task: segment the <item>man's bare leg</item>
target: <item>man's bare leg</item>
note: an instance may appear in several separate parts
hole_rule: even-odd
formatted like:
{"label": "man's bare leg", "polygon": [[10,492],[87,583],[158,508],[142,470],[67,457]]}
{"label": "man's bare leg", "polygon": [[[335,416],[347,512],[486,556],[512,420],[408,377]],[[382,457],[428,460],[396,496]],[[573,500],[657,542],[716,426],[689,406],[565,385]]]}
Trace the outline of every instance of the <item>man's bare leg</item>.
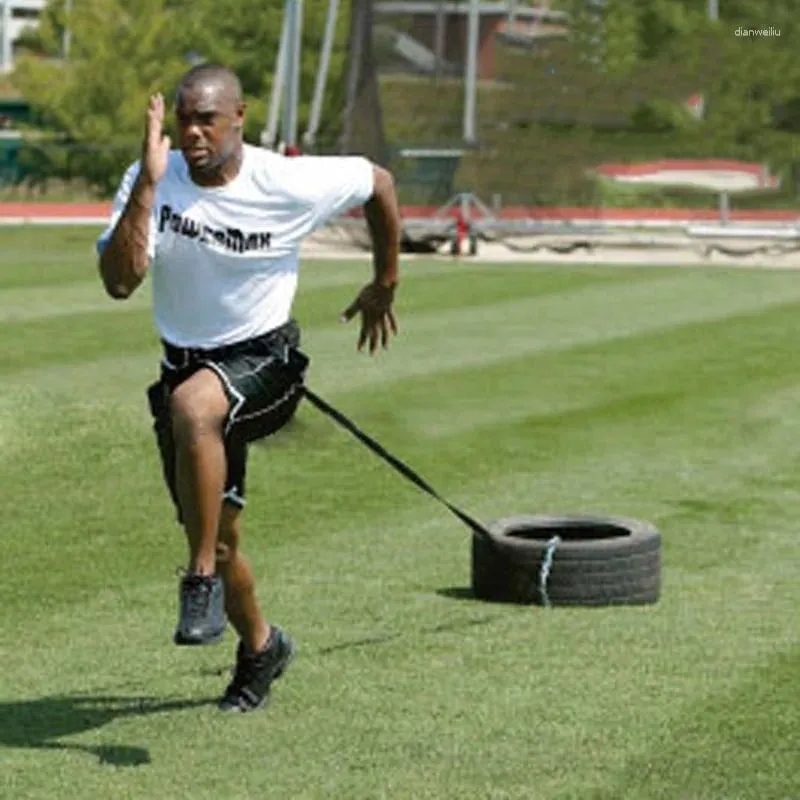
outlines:
{"label": "man's bare leg", "polygon": [[228,401],[218,376],[208,369],[201,369],[173,390],[170,403],[172,433],[175,445],[176,489],[189,548],[189,568],[180,585],[180,614],[173,641],[179,645],[207,645],[216,643],[223,637],[227,624],[224,608],[224,587],[221,577],[216,574],[216,547],[220,520],[221,502],[227,470],[227,461],[223,439],[223,424],[228,411]]}
{"label": "man's bare leg", "polygon": [[225,587],[225,609],[229,620],[244,644],[252,654],[263,650],[269,639],[270,629],[261,612],[256,596],[254,575],[248,562],[240,551],[241,525],[240,517],[241,509],[226,503],[222,508],[217,549],[217,567]]}
{"label": "man's bare leg", "polygon": [[227,468],[222,428],[228,411],[228,401],[219,378],[211,370],[201,369],[175,389],[171,398],[172,425],[176,451],[176,485],[190,552],[189,573],[213,576],[215,570],[217,537],[220,523],[221,504]]}
{"label": "man's bare leg", "polygon": [[222,711],[244,713],[258,709],[266,703],[273,683],[282,675],[293,658],[295,647],[290,637],[278,627],[268,625],[263,618],[256,598],[254,577],[249,565],[240,552],[240,510],[226,504],[222,510],[218,550],[218,568],[224,582],[226,611],[241,640],[236,656],[236,666],[233,677],[219,702],[219,707]]}

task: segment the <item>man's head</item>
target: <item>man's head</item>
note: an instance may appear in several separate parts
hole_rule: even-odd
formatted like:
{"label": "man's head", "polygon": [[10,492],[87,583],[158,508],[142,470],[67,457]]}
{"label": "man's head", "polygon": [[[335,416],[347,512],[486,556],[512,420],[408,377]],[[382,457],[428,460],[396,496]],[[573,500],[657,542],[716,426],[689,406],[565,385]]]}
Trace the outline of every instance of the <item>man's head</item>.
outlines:
{"label": "man's head", "polygon": [[222,66],[203,64],[190,69],[180,81],[176,95],[176,113],[179,143],[193,179],[202,184],[213,185],[224,183],[231,177],[231,167],[237,163],[242,150],[245,109],[240,81],[232,71]]}

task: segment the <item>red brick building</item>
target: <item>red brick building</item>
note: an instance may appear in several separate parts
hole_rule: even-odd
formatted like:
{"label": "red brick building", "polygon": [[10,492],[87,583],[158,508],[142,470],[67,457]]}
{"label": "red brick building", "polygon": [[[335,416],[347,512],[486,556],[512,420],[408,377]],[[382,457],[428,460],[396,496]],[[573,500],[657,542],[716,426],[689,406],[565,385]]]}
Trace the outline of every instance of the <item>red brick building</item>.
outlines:
{"label": "red brick building", "polygon": [[[446,0],[440,3],[436,0],[386,0],[376,3],[374,9],[377,20],[391,22],[391,15],[411,16],[409,35],[430,51],[436,52],[438,41],[442,44],[441,55],[445,62],[462,67],[466,60],[469,18],[471,3],[464,0]],[[549,0],[542,0],[536,7],[519,6],[509,16],[509,2],[483,2],[479,4],[479,30],[478,73],[479,79],[491,79],[494,75],[495,34],[501,33],[512,36],[533,40],[565,35],[567,30],[565,26],[566,14],[549,10]]]}

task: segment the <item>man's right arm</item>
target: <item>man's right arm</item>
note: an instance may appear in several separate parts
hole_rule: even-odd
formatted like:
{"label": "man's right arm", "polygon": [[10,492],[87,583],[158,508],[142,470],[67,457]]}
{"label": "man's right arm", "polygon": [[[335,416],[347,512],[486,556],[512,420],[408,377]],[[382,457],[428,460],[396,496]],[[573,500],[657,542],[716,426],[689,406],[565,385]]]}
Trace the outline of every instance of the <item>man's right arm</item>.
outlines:
{"label": "man's right arm", "polygon": [[166,175],[171,144],[170,138],[163,134],[164,110],[164,97],[159,93],[150,97],[145,118],[145,133],[140,163],[129,168],[115,199],[111,225],[99,242],[100,251],[99,268],[107,293],[114,299],[125,299],[131,295],[143,280],[155,251],[154,240],[155,232],[151,231],[157,184]]}
{"label": "man's right arm", "polygon": [[145,178],[140,171],[134,182],[126,203],[109,239],[103,244],[99,262],[99,270],[107,293],[114,299],[127,299],[144,279],[149,267],[151,254],[150,246],[151,236],[150,228],[156,191],[156,186]]}

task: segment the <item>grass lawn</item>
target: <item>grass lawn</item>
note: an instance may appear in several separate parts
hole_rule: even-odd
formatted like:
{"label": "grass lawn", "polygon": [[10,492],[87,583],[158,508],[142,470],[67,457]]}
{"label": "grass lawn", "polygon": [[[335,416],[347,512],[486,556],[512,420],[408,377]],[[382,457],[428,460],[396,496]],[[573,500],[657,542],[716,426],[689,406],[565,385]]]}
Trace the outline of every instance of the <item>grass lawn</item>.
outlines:
{"label": "grass lawn", "polygon": [[355,352],[356,327],[339,324],[337,317],[369,274],[368,262],[305,262],[295,309],[312,362],[309,384],[480,519],[530,512],[614,514],[650,520],[663,534],[663,595],[654,607],[593,609],[488,604],[469,599],[469,531],[311,406],[303,405],[292,428],[252,451],[245,522],[247,550],[261,579],[261,599],[272,620],[286,627],[299,645],[298,657],[262,714],[231,718],[214,710],[236,647],[232,634],[218,648],[180,649],[170,643],[177,612],[177,569],[186,553],[161,477],[143,390],[156,375],[159,352],[145,289],[125,304],[106,299],[96,278],[92,229],[0,229],[0,460],[5,576],[0,607],[0,798],[342,798],[578,800],[797,800],[800,796],[800,382],[800,274],[784,271],[462,264],[409,260],[397,301],[401,334],[378,360]]}

